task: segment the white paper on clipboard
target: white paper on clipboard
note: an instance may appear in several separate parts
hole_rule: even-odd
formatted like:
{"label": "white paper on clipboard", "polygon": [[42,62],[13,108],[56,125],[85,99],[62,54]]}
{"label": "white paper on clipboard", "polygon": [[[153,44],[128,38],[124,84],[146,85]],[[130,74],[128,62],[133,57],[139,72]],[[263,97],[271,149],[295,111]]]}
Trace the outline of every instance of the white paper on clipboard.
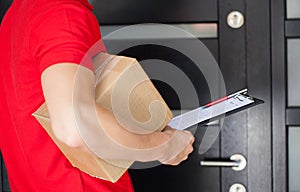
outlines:
{"label": "white paper on clipboard", "polygon": [[242,94],[238,94],[233,97],[228,98],[228,99],[216,104],[209,107],[207,107],[203,106],[195,109],[174,117],[169,123],[168,125],[175,129],[179,130],[183,130],[192,126],[199,123],[209,120],[227,113],[238,109],[253,103],[255,102],[252,98],[246,95]]}

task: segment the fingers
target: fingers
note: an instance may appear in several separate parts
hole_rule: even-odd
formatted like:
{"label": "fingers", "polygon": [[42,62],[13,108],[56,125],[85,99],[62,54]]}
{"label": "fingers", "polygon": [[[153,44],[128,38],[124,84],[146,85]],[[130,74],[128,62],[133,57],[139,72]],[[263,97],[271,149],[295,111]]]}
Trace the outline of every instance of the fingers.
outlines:
{"label": "fingers", "polygon": [[[195,139],[194,138],[192,134],[188,131],[185,131],[181,132],[181,134],[185,134],[186,141],[185,139],[186,144],[183,149],[176,149],[177,151],[177,155],[173,156],[169,161],[168,159],[165,163],[164,161],[163,164],[173,165],[174,166],[179,164],[183,161],[184,161],[188,158],[189,154],[191,154],[193,150],[193,143]],[[185,142],[181,140],[180,140],[179,142]],[[178,154],[178,150],[180,151]]]}
{"label": "fingers", "polygon": [[176,130],[171,127],[167,125],[163,130],[164,131],[173,131]]}
{"label": "fingers", "polygon": [[186,160],[187,160],[188,157],[191,152],[192,154],[193,148],[194,147],[189,147],[189,149],[185,149],[187,150],[183,153],[181,153],[177,156],[169,161],[164,164],[166,164],[170,165],[175,166],[179,165],[180,163]]}
{"label": "fingers", "polygon": [[189,155],[189,154],[194,150],[190,149],[185,153],[182,153],[169,161],[164,163],[165,164],[175,166],[179,165],[180,163],[186,160],[187,160],[187,159]]}

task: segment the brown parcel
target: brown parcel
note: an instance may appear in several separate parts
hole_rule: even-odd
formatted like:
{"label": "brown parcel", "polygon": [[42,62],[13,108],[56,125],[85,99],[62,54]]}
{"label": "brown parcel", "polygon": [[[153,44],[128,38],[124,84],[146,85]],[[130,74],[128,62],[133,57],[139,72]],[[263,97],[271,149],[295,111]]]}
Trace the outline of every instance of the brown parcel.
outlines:
{"label": "brown parcel", "polygon": [[[149,112],[149,105],[154,101],[158,100],[162,102],[165,110],[156,110],[152,118],[153,122],[157,122],[157,118],[164,116],[164,121],[162,124],[158,125],[153,124],[157,130],[162,130],[173,117],[172,113],[138,62],[133,58],[118,56],[102,53],[100,53],[93,58],[93,62],[95,70],[96,79],[97,79],[95,94],[97,104],[98,104],[112,111],[111,97],[113,88],[117,89],[117,87],[123,91],[121,86],[115,86],[118,81],[119,84],[118,78],[121,76],[126,79],[135,81],[135,76],[142,76],[148,80],[142,82],[138,82],[130,94],[129,99],[129,107],[132,116],[140,122],[146,122],[151,118],[151,114]],[[80,150],[69,147],[57,139],[52,131],[50,119],[47,110],[46,104],[44,102],[40,107],[33,115],[39,122],[47,132],[59,148],[74,167],[76,167],[82,171],[95,177],[105,179],[115,183],[128,168],[132,165],[133,161],[118,161],[117,164],[123,166],[116,166],[116,162],[112,163],[103,160],[97,156],[89,154]],[[118,97],[124,97],[124,94],[119,94]],[[132,67],[134,67],[135,71],[131,71]],[[141,81],[138,78],[137,81]],[[135,73],[133,76],[132,72]],[[125,98],[120,98],[121,100]]]}

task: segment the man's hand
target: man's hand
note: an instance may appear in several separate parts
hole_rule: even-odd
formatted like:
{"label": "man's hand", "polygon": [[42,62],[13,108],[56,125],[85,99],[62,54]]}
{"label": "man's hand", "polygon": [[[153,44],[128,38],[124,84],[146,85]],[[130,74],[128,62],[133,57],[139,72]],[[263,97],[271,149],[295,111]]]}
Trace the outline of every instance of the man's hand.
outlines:
{"label": "man's hand", "polygon": [[176,130],[168,126],[164,129],[163,133],[169,138],[167,139],[170,144],[169,146],[169,150],[163,157],[160,161],[161,163],[171,165],[177,165],[188,158],[188,156],[193,150],[193,143],[195,139],[191,133],[192,132],[186,131],[182,131]]}

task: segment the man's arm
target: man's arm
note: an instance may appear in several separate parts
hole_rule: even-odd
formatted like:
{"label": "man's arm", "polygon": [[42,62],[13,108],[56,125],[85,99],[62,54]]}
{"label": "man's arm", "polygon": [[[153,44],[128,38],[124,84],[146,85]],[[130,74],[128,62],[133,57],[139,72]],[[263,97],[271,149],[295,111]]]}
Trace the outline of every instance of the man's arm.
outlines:
{"label": "man's arm", "polygon": [[[149,161],[158,160],[164,163],[176,165],[186,158],[188,154],[192,151],[193,136],[189,132],[183,131],[176,131],[169,128],[162,132],[155,132],[148,134],[136,134],[128,131],[119,125],[111,112],[95,104],[94,91],[94,73],[88,69],[73,63],[60,63],[47,68],[42,75],[42,83],[44,95],[51,119],[53,130],[57,138],[71,147],[76,147],[89,152],[91,148],[87,147],[85,139],[80,134],[78,130],[78,124],[74,116],[74,102],[76,102],[83,114],[89,113],[91,111],[96,110],[98,119],[89,119],[88,114],[80,126],[88,131],[98,125],[97,129],[102,129],[103,133],[100,135],[99,142],[102,143],[99,156],[105,159],[124,159],[142,161]],[[79,94],[74,99],[74,88],[75,82],[79,84],[80,90]],[[80,74],[77,72],[80,67]]]}

